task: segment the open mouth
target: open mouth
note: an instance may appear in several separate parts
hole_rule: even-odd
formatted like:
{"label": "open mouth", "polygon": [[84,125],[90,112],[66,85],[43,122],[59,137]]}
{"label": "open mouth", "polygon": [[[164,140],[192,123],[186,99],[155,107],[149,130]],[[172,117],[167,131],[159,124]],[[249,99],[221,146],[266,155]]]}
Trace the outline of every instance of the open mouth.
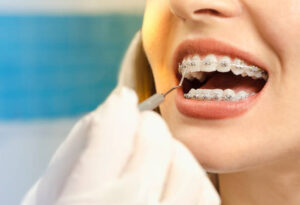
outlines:
{"label": "open mouth", "polygon": [[200,101],[219,101],[236,102],[244,100],[259,93],[263,88],[267,81],[268,77],[268,73],[264,70],[254,65],[249,65],[242,60],[238,58],[233,59],[228,56],[218,56],[211,54],[201,57],[197,54],[194,55],[186,56],[178,66],[178,77],[181,77],[184,73],[183,89],[184,97],[187,99],[192,99]]}
{"label": "open mouth", "polygon": [[173,65],[179,82],[183,74],[184,78],[182,89],[177,90],[175,101],[178,110],[186,116],[195,118],[216,119],[230,118],[241,115],[252,108],[261,97],[265,90],[268,84],[269,75],[263,62],[253,55],[225,43],[209,38],[202,39],[186,40],[180,44],[174,54],[174,61]]}

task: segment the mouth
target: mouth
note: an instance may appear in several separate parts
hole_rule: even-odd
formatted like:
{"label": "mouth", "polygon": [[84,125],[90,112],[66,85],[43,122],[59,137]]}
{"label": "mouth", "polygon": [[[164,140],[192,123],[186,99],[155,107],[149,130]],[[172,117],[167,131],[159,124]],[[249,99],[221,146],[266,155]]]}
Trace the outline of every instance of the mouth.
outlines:
{"label": "mouth", "polygon": [[178,82],[184,74],[184,80],[182,85],[182,89],[179,89],[176,96],[176,104],[179,111],[185,115],[196,118],[219,119],[228,118],[238,116],[244,113],[251,108],[258,100],[267,84],[269,78],[268,73],[263,64],[250,54],[232,47],[221,42],[211,39],[202,39],[194,41],[190,40],[183,43],[179,46],[175,55],[174,65]]}

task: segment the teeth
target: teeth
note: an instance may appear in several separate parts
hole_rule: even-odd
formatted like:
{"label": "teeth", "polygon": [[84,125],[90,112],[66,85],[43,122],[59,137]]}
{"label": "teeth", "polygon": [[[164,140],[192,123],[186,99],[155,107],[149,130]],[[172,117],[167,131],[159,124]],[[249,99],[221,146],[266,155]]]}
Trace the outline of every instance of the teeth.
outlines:
{"label": "teeth", "polygon": [[186,61],[186,66],[187,64],[190,69],[191,69],[192,65],[192,61],[191,58],[188,58]]}
{"label": "teeth", "polygon": [[223,93],[223,99],[225,99],[227,101],[233,101],[235,96],[235,92],[234,91],[230,89],[226,89]]}
{"label": "teeth", "polygon": [[189,80],[195,79],[194,78],[193,74],[194,75],[195,74],[191,73],[187,73],[186,75],[185,73],[185,78]]}
{"label": "teeth", "polygon": [[202,62],[201,69],[201,71],[206,72],[212,72],[216,71],[216,66],[218,62],[216,56],[212,54],[211,54],[207,56],[206,56]]}
{"label": "teeth", "polygon": [[201,83],[205,81],[206,77],[206,73],[202,72],[195,72],[191,73],[192,78],[195,79],[199,80]]}
{"label": "teeth", "polygon": [[248,76],[256,76],[254,75],[260,71],[257,67],[253,66],[249,66],[249,69],[246,69],[246,72]]}
{"label": "teeth", "polygon": [[[179,66],[178,69],[181,74],[185,69],[186,73],[185,77],[189,79],[193,79],[195,78],[204,81],[204,75],[196,74],[194,73],[204,72],[212,72],[216,71],[221,72],[228,72],[232,71],[232,73],[236,75],[240,75],[244,77],[248,76],[254,79],[258,79],[262,78],[267,80],[268,76],[265,71],[255,66],[248,65],[242,60],[237,58],[232,61],[230,57],[226,56],[218,58],[213,54],[208,54],[203,60],[199,55],[195,55],[191,57],[185,58]],[[191,76],[189,73],[193,73]]]}
{"label": "teeth", "polygon": [[192,70],[196,72],[201,70],[199,70],[199,69],[201,65],[201,57],[200,59],[199,55],[195,55],[194,57],[193,55],[192,61],[193,67],[192,65]]}
{"label": "teeth", "polygon": [[245,99],[251,95],[249,94],[248,93],[244,91],[241,91],[237,93],[234,97],[234,101],[242,100]]}
{"label": "teeth", "polygon": [[212,100],[217,100],[218,101],[222,100],[223,96],[223,90],[221,89],[216,89],[212,90],[213,95],[212,93],[213,97]]}
{"label": "teeth", "polygon": [[183,63],[178,65],[180,66],[178,68],[180,73],[183,73],[184,70],[190,70],[189,66],[190,68],[190,66],[187,61],[187,59],[185,59],[181,62]]}
{"label": "teeth", "polygon": [[206,78],[207,74],[202,72],[193,72],[185,74],[185,78],[189,80],[197,79],[198,80],[201,82],[204,82]]}
{"label": "teeth", "polygon": [[246,65],[245,64],[242,60],[238,59],[236,59],[233,61],[233,65],[231,69],[232,71],[235,75],[239,75],[243,74],[245,70],[243,69]]}
{"label": "teeth", "polygon": [[184,97],[189,99],[193,99],[207,101],[212,101],[210,100],[217,101],[237,101],[244,100],[251,96],[255,94],[255,93],[250,94],[245,91],[239,91],[236,95],[235,92],[233,90],[229,89],[224,90],[220,89],[191,89],[188,94],[184,94]]}
{"label": "teeth", "polygon": [[224,57],[222,58],[221,58],[217,67],[217,71],[220,72],[229,72],[231,67],[231,59],[228,57]]}
{"label": "teeth", "polygon": [[254,76],[257,78],[262,78],[262,73],[261,72],[257,72]]}
{"label": "teeth", "polygon": [[[180,73],[185,72],[185,78],[191,80],[196,79],[201,82],[205,81],[210,72],[218,71],[223,73],[232,71],[231,72],[236,75],[240,75],[244,77],[248,76],[254,79],[263,79],[267,80],[268,77],[267,72],[257,67],[252,65],[248,65],[242,60],[237,58],[233,60],[227,56],[217,58],[214,54],[210,54],[203,59],[198,55],[191,56],[184,59],[178,68]],[[245,91],[240,91],[237,93],[230,89],[223,90],[221,89],[191,89],[187,94],[183,94],[185,98],[192,99],[208,101],[239,101],[244,100],[251,96],[255,94],[254,92],[250,94]]]}

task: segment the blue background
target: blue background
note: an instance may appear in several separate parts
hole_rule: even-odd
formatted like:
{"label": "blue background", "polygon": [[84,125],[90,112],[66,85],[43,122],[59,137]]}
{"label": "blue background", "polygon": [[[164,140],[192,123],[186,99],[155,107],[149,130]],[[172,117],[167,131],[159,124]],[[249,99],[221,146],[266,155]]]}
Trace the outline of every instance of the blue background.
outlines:
{"label": "blue background", "polygon": [[140,29],[142,22],[142,14],[129,13],[125,14],[115,13],[105,13],[94,14],[87,13],[59,15],[51,14],[36,15],[20,13],[0,16],[0,167],[0,205],[18,205],[25,194],[45,171],[53,153],[67,136],[75,122],[79,120],[81,115],[94,109],[103,101],[115,86],[120,63],[128,45],[136,32]]}
{"label": "blue background", "polygon": [[142,15],[134,15],[110,14],[109,15],[79,16],[0,16],[0,120],[17,120],[48,119],[75,116],[90,111],[103,101],[115,85],[120,62],[129,43],[135,32],[142,26]]}

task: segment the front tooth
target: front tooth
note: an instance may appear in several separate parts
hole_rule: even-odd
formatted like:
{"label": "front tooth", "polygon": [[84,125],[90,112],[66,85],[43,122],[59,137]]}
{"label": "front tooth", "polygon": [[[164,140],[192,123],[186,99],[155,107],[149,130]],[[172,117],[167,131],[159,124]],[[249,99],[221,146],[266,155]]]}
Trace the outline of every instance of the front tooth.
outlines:
{"label": "front tooth", "polygon": [[223,94],[223,99],[227,101],[233,101],[235,96],[235,92],[234,91],[230,89],[226,89]]}
{"label": "front tooth", "polygon": [[184,59],[182,62],[181,67],[182,65],[182,72],[181,72],[182,74],[185,68],[185,72],[188,73],[190,72],[190,65],[188,61],[188,59]]}
{"label": "front tooth", "polygon": [[195,55],[194,57],[193,55],[192,62],[193,65],[192,66],[192,72],[195,72],[200,71],[201,61],[201,59],[199,55]]}
{"label": "front tooth", "polygon": [[197,90],[193,88],[189,91],[190,94],[194,94],[198,91]]}
{"label": "front tooth", "polygon": [[189,72],[187,71],[188,67],[187,68],[186,62],[183,61],[180,65],[179,63],[178,70],[180,74],[183,74],[184,72],[187,73]]}
{"label": "front tooth", "polygon": [[207,56],[203,59],[201,67],[201,71],[208,72],[212,72],[216,71],[216,69],[217,59],[215,55],[211,54]]}
{"label": "front tooth", "polygon": [[193,88],[188,92],[188,94],[187,95],[191,98],[195,96],[197,94],[197,90]]}
{"label": "front tooth", "polygon": [[189,99],[192,98],[193,98],[193,96],[196,92],[196,90],[195,89],[191,89],[187,94],[184,94],[184,97]]}
{"label": "front tooth", "polygon": [[212,99],[215,100],[219,101],[222,100],[223,94],[223,90],[221,89],[215,89],[213,90],[212,91]]}
{"label": "front tooth", "polygon": [[244,71],[245,64],[242,60],[238,59],[235,59],[233,62],[233,64],[231,68],[232,72],[236,75],[241,75]]}
{"label": "front tooth", "polygon": [[198,93],[200,98],[204,100],[209,100],[213,97],[212,96],[211,94],[212,94],[210,89],[200,89],[199,93]]}
{"label": "front tooth", "polygon": [[190,68],[192,64],[192,60],[189,56],[186,61],[187,64]]}
{"label": "front tooth", "polygon": [[229,72],[230,70],[231,61],[230,57],[223,57],[219,60],[218,64],[217,69],[218,72]]}

